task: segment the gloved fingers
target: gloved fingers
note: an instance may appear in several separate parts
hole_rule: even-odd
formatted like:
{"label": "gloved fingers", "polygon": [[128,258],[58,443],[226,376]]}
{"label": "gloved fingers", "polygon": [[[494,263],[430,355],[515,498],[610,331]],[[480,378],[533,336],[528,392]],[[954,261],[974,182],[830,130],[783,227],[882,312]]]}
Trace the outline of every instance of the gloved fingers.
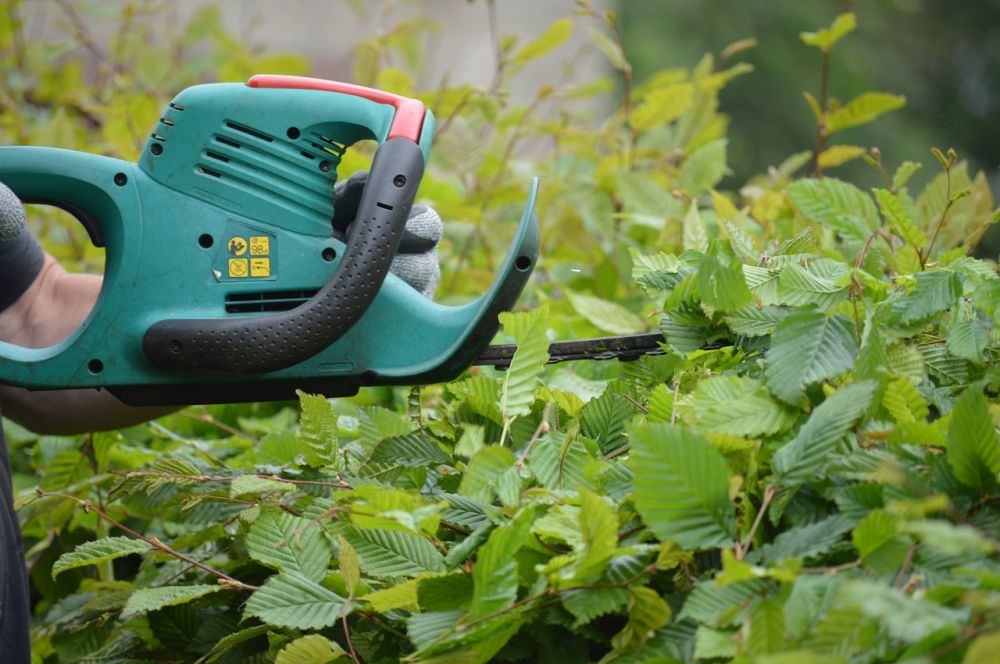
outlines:
{"label": "gloved fingers", "polygon": [[18,237],[26,226],[26,213],[20,200],[7,186],[0,182],[0,242]]}
{"label": "gloved fingers", "polygon": [[414,205],[407,220],[398,250],[401,254],[417,254],[426,252],[436,247],[441,239],[443,231],[443,224],[441,218],[435,210],[425,205]]}
{"label": "gloved fingers", "polygon": [[438,262],[436,248],[431,251],[417,254],[396,254],[389,270],[429,299],[433,299],[434,292],[440,279],[440,268]]}

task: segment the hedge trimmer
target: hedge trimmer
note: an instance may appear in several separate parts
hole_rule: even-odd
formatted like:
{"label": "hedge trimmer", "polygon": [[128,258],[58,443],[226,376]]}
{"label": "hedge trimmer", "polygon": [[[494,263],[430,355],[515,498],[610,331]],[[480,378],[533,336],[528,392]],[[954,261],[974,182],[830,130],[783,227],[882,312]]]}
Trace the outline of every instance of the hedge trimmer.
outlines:
{"label": "hedge trimmer", "polygon": [[[84,225],[93,243],[106,249],[104,284],[92,314],[70,338],[49,348],[32,349],[0,343],[0,382],[37,389],[102,387],[131,404],[176,404],[289,398],[297,388],[337,396],[353,394],[363,385],[414,385],[452,380],[471,364],[510,365],[513,346],[487,346],[498,329],[497,314],[513,307],[533,269],[538,255],[539,229],[534,213],[537,181],[533,182],[516,235],[492,285],[477,301],[448,307],[430,300],[389,271],[428,158],[434,126],[434,115],[419,101],[360,86],[302,77],[255,76],[246,84],[199,85],[182,91],[164,110],[137,163],[50,147],[0,147],[0,179],[25,202],[47,204],[67,210]],[[343,241],[331,229],[336,168],[345,149],[365,138],[379,143],[356,213]],[[550,361],[635,357],[661,351],[659,334],[553,343]]]}

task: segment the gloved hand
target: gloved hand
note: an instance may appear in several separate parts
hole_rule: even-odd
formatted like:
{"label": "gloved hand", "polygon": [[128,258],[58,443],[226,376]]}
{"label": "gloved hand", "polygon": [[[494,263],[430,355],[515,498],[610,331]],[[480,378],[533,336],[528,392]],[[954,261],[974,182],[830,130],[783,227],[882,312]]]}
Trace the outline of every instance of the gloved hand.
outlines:
{"label": "gloved hand", "polygon": [[[389,270],[431,300],[440,277],[440,269],[437,256],[437,247],[442,235],[443,225],[438,213],[426,205],[414,205],[408,217],[397,253]],[[334,192],[334,204],[335,212],[333,220],[334,234],[340,240],[345,241],[348,227],[354,221],[368,175],[368,171],[358,171],[345,180],[336,182]]]}
{"label": "gloved hand", "polygon": [[25,211],[19,199],[7,186],[0,182],[0,242],[17,237],[25,227]]}

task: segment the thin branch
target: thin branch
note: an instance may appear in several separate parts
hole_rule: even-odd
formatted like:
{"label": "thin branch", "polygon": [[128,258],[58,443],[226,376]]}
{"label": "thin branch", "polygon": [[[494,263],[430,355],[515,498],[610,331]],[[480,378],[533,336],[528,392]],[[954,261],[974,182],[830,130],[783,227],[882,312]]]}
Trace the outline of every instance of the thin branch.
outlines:
{"label": "thin branch", "polygon": [[105,511],[94,505],[91,501],[65,494],[45,492],[39,489],[39,495],[64,499],[77,503],[86,511],[92,511],[100,517],[127,534],[148,544],[154,548],[183,561],[219,578],[225,586],[238,589],[256,591],[259,587],[244,583],[222,572],[173,549],[155,537],[148,537],[128,527],[109,516]]}
{"label": "thin branch", "polygon": [[770,504],[778,492],[778,486],[773,484],[768,486],[765,490],[762,502],[750,530],[742,543],[737,545],[736,556],[738,560],[743,560],[746,554],[751,549],[753,538],[765,515]]}
{"label": "thin branch", "polygon": [[515,466],[519,468],[523,467],[526,459],[538,439],[544,434],[549,432],[550,428],[548,421],[551,411],[552,403],[547,403],[543,410],[541,420],[530,438],[528,443],[516,461]]}
{"label": "thin branch", "polygon": [[344,604],[341,613],[341,619],[345,635],[345,639],[349,650],[350,655],[355,664],[362,664],[354,648],[347,618],[348,610],[354,599],[354,594],[352,590]]}

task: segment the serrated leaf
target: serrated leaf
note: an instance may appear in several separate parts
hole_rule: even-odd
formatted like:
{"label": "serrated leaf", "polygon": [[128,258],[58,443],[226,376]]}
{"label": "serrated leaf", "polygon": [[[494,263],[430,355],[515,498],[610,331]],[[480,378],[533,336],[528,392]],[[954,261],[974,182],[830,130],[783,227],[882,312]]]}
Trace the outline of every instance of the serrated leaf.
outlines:
{"label": "serrated leaf", "polygon": [[963,385],[968,383],[969,375],[969,361],[954,356],[948,350],[945,342],[920,345],[917,349],[910,346],[900,346],[921,357],[930,374],[942,385]]}
{"label": "serrated leaf", "polygon": [[880,92],[866,92],[857,96],[842,106],[828,113],[826,120],[826,128],[830,134],[851,127],[869,123],[885,113],[900,108],[905,105],[906,100],[904,96]]}
{"label": "serrated leaf", "polygon": [[783,267],[780,272],[778,294],[784,304],[794,306],[814,305],[824,311],[830,310],[845,300],[848,296],[850,283],[848,266],[841,262],[824,259],[819,259],[810,262],[807,266],[792,263]]}
{"label": "serrated leaf", "polygon": [[921,168],[922,164],[912,161],[903,161],[896,170],[893,176],[892,185],[893,189],[898,190],[904,187],[909,180],[916,171]]}
{"label": "serrated leaf", "polygon": [[699,582],[687,597],[677,619],[683,620],[688,618],[700,623],[716,626],[723,626],[742,622],[742,608],[748,599],[754,597],[765,587],[767,582],[761,578],[756,580],[739,582],[724,586],[719,585],[715,580]]}
{"label": "serrated leaf", "polygon": [[275,659],[275,664],[328,664],[348,655],[343,648],[336,643],[319,634],[310,634],[294,640],[279,651]]}
{"label": "serrated leaf", "polygon": [[645,330],[645,323],[639,316],[618,304],[592,295],[567,291],[567,295],[574,310],[597,328],[610,334],[623,335],[641,332]]}
{"label": "serrated leaf", "polygon": [[728,242],[721,240],[714,240],[710,244],[700,264],[697,274],[697,284],[703,303],[715,311],[724,312],[737,311],[751,304],[752,296],[745,278],[742,261],[732,255]]}
{"label": "serrated leaf", "polygon": [[585,26],[594,43],[608,59],[612,66],[619,71],[631,71],[631,67],[620,45],[605,34],[589,25]]}
{"label": "serrated leaf", "polygon": [[461,481],[459,493],[475,501],[482,503],[491,503],[493,498],[493,488],[500,476],[510,468],[514,467],[515,459],[514,453],[508,448],[495,445],[491,445],[483,448],[472,458]]}
{"label": "serrated leaf", "polygon": [[369,461],[374,464],[393,464],[413,468],[424,466],[445,464],[451,460],[432,439],[422,433],[411,433],[406,435],[387,438],[378,443],[373,451]]}
{"label": "serrated leaf", "polygon": [[283,493],[295,490],[295,485],[290,483],[277,481],[252,474],[238,475],[230,484],[230,499],[249,494]]}
{"label": "serrated leaf", "polygon": [[700,147],[686,158],[678,171],[676,187],[688,193],[691,197],[695,197],[704,192],[714,187],[720,182],[726,171],[726,157],[727,139],[717,139]]}
{"label": "serrated leaf", "polygon": [[498,527],[491,532],[486,542],[479,550],[476,564],[473,570],[473,597],[469,612],[472,616],[481,617],[502,609],[516,600],[519,586],[518,567],[515,555],[528,541],[531,535],[532,510],[524,509],[509,522]]}
{"label": "serrated leaf", "polygon": [[927,418],[929,411],[926,401],[914,384],[908,378],[900,377],[888,383],[883,398],[883,405],[893,417],[897,424],[909,422],[923,421]]}
{"label": "serrated leaf", "polygon": [[343,597],[296,572],[282,572],[268,578],[260,589],[252,593],[245,606],[244,615],[256,617],[271,625],[303,630],[317,630],[335,624],[341,617],[345,601]]}
{"label": "serrated leaf", "polygon": [[792,426],[797,418],[797,412],[773,399],[762,384],[750,378],[735,376],[714,376],[699,383],[694,393],[692,404],[698,428],[708,431],[751,438],[764,435],[770,435],[783,431]]}
{"label": "serrated leaf", "polygon": [[776,563],[786,558],[796,558],[804,560],[825,553],[843,539],[843,535],[851,529],[852,521],[843,515],[837,514],[811,524],[791,528],[782,532],[770,543],[761,548],[761,556],[764,561]]}
{"label": "serrated leaf", "polygon": [[798,403],[806,386],[819,381],[836,377],[852,368],[858,351],[853,322],[840,314],[830,317],[815,311],[799,311],[789,315],[780,323],[772,336],[772,344],[766,355],[766,383],[772,393],[787,403]]}
{"label": "serrated leaf", "polygon": [[792,184],[786,190],[800,212],[809,219],[815,222],[832,228],[848,238],[863,241],[878,227],[878,214],[874,203],[870,197],[857,187],[834,178],[827,177],[820,179],[803,179]]}
{"label": "serrated leaf", "polygon": [[768,598],[756,604],[750,611],[750,631],[747,646],[748,652],[755,655],[760,654],[777,652],[785,646],[785,616],[782,603],[774,599]]}
{"label": "serrated leaf", "polygon": [[299,397],[301,410],[299,438],[299,449],[309,467],[320,467],[332,465],[337,461],[337,439],[338,435],[337,418],[330,401],[324,396],[308,394],[298,389],[296,393]]}
{"label": "serrated leaf", "polygon": [[418,590],[421,579],[414,578],[368,594],[360,598],[369,603],[376,612],[382,613],[403,608],[412,609],[418,604]]}
{"label": "serrated leaf", "polygon": [[588,438],[596,442],[603,453],[608,453],[620,447],[625,443],[625,426],[627,422],[636,412],[634,407],[623,394],[609,387],[598,398],[590,400],[581,411],[581,433]]}
{"label": "serrated leaf", "polygon": [[983,492],[994,491],[997,486],[1000,469],[1000,444],[987,400],[979,388],[971,387],[965,390],[955,403],[948,430],[948,443],[947,456],[949,464],[957,477],[963,484]]}
{"label": "serrated leaf", "polygon": [[643,132],[666,124],[675,120],[692,106],[694,99],[694,87],[691,83],[683,82],[676,82],[656,89],[644,95],[641,102],[636,105],[628,117],[628,121],[632,128],[639,132]]}
{"label": "serrated leaf", "polygon": [[308,579],[318,581],[324,577],[330,562],[331,554],[329,545],[322,530],[315,521],[291,515],[286,512],[269,510],[263,512],[252,524],[246,538],[247,550],[251,558],[263,564],[281,571],[298,573]]}
{"label": "serrated leaf", "polygon": [[965,319],[948,326],[946,344],[949,352],[956,357],[967,360],[978,365],[985,361],[985,351],[990,341],[990,332],[986,324],[978,320],[972,319]]}
{"label": "serrated leaf", "polygon": [[122,620],[129,620],[134,617],[167,607],[186,603],[215,592],[222,590],[222,586],[216,585],[197,584],[184,586],[163,586],[152,588],[145,588],[137,590],[130,595],[121,614]]}
{"label": "serrated leaf", "polygon": [[588,485],[585,470],[594,459],[580,440],[578,435],[572,435],[554,432],[549,435],[539,439],[526,460],[527,468],[543,487],[558,490],[575,490]]}
{"label": "serrated leaf", "polygon": [[852,541],[862,558],[866,566],[882,573],[888,573],[898,568],[905,556],[909,545],[909,540],[899,536],[901,518],[880,509],[872,511],[861,520],[852,532]]}
{"label": "serrated leaf", "polygon": [[661,540],[673,540],[687,550],[730,545],[735,536],[734,508],[729,496],[729,471],[723,458],[710,442],[689,430],[664,424],[647,424],[633,428],[630,437],[632,446],[631,465],[634,471],[634,499],[637,509],[650,530]]}
{"label": "serrated leaf", "polygon": [[645,641],[648,636],[668,622],[672,614],[670,607],[659,595],[654,589],[647,587],[630,588],[630,596],[628,610],[628,621],[621,632],[612,637],[612,644],[615,648],[621,650],[632,641]]}
{"label": "serrated leaf", "polygon": [[144,541],[136,538],[120,537],[106,537],[78,545],[74,550],[61,555],[52,566],[51,574],[53,579],[64,571],[90,565],[95,565],[110,561],[128,555],[146,553],[152,546]]}
{"label": "serrated leaf", "polygon": [[708,245],[708,235],[707,230],[699,212],[696,201],[692,200],[691,204],[687,213],[684,218],[682,228],[682,241],[684,249],[704,252]]}
{"label": "serrated leaf", "polygon": [[572,614],[575,619],[574,627],[578,627],[586,624],[598,617],[621,610],[631,598],[629,592],[623,588],[587,588],[571,590],[559,594],[564,608]]}
{"label": "serrated leaf", "polygon": [[959,274],[944,269],[918,273],[915,277],[915,285],[912,291],[895,303],[893,307],[894,317],[904,324],[922,320],[951,308],[962,294],[962,282]]}
{"label": "serrated leaf", "polygon": [[635,248],[631,246],[630,251],[632,262],[632,279],[643,288],[650,297],[658,297],[660,293],[673,289],[683,277],[690,273],[690,268],[674,255],[664,253],[650,254],[642,254]]}
{"label": "serrated leaf", "polygon": [[346,586],[349,595],[353,595],[360,581],[360,561],[357,553],[351,544],[343,536],[339,536],[339,541],[338,564]]}
{"label": "serrated leaf", "polygon": [[607,501],[591,491],[584,490],[580,491],[581,505],[579,522],[584,546],[579,553],[579,559],[574,567],[573,580],[584,581],[602,574],[617,547],[618,539],[618,521],[615,510]]}
{"label": "serrated leaf", "polygon": [[726,315],[725,322],[734,333],[742,336],[751,337],[767,336],[773,333],[777,326],[788,314],[788,310],[772,306],[767,306],[759,308],[752,305]]}
{"label": "serrated leaf", "polygon": [[529,312],[517,313],[503,312],[498,316],[505,333],[514,338],[517,348],[509,366],[504,376],[500,392],[500,411],[505,421],[530,413],[530,407],[534,400],[534,392],[537,381],[549,357],[546,330],[547,308],[543,307]]}
{"label": "serrated leaf", "polygon": [[465,608],[472,598],[473,588],[473,578],[465,572],[458,572],[446,575],[420,579],[417,588],[417,599],[422,611],[442,611],[454,608]]}
{"label": "serrated leaf", "polygon": [[435,572],[444,571],[444,560],[439,551],[427,540],[419,536],[398,530],[372,529],[350,527],[343,530],[343,535],[355,549],[361,561],[362,570],[368,575],[382,578],[396,576],[415,576],[424,572]]}
{"label": "serrated leaf", "polygon": [[918,250],[923,248],[927,242],[927,237],[923,230],[918,227],[911,211],[913,205],[911,201],[907,206],[898,194],[894,194],[886,189],[876,189],[875,194],[884,217],[888,223],[892,232]]}
{"label": "serrated leaf", "polygon": [[878,383],[871,381],[863,381],[842,387],[813,411],[805,424],[798,432],[793,440],[778,449],[773,458],[773,469],[779,480],[787,484],[806,482],[820,471],[833,456],[838,442],[847,434],[868,408],[878,388]]}

